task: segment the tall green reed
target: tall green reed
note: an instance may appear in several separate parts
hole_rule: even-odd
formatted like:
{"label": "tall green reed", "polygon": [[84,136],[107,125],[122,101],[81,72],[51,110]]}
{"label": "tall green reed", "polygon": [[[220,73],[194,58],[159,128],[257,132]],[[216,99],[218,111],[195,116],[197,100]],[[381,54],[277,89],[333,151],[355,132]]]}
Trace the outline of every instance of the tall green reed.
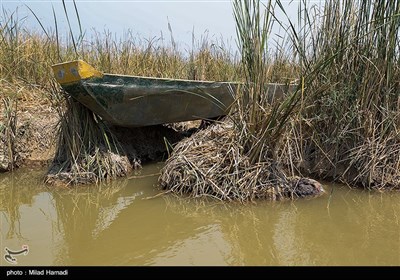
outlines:
{"label": "tall green reed", "polygon": [[326,0],[318,13],[312,13],[313,9],[308,1],[303,0],[300,4],[298,30],[291,24],[291,34],[294,41],[304,77],[315,77],[305,84],[305,98],[301,113],[302,121],[298,127],[302,127],[302,139],[296,146],[300,147],[299,158],[311,162],[313,172],[326,176],[365,186],[378,188],[399,186],[397,167],[400,163],[398,158],[399,90],[399,57],[400,1],[383,1],[379,0],[363,1],[338,1]]}
{"label": "tall green reed", "polygon": [[[298,106],[299,96],[299,90],[292,92],[284,92],[280,98],[271,98],[273,93],[268,83],[272,82],[272,71],[273,59],[268,47],[274,12],[274,6],[272,1],[268,1],[265,7],[265,10],[261,9],[259,1],[234,1],[233,6],[237,32],[239,49],[241,53],[241,64],[245,82],[239,91],[237,101],[237,115],[234,114],[236,126],[240,132],[240,140],[247,151],[253,164],[264,160],[266,156],[275,160],[277,159],[277,153],[281,138],[293,114]],[[275,54],[280,53],[275,50]]]}

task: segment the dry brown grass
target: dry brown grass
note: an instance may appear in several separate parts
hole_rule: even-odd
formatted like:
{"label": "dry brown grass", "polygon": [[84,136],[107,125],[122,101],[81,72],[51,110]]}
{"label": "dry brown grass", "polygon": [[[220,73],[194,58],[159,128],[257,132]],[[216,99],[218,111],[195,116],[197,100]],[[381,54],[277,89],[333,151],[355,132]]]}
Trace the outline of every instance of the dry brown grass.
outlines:
{"label": "dry brown grass", "polygon": [[312,196],[323,192],[321,186],[314,180],[290,176],[272,160],[268,159],[254,164],[244,152],[244,147],[237,142],[237,135],[232,123],[225,122],[213,125],[207,129],[199,132],[177,144],[171,156],[167,161],[165,166],[161,171],[160,184],[163,189],[167,189],[176,194],[194,197],[211,197],[222,200],[233,200],[243,202],[256,199],[268,199],[272,200]]}
{"label": "dry brown grass", "polygon": [[54,87],[53,94],[53,103],[61,102],[66,105],[57,104],[60,121],[58,129],[57,149],[53,161],[45,178],[46,183],[55,184],[61,182],[68,185],[94,183],[105,181],[118,177],[127,175],[132,168],[127,156],[118,141],[108,127],[92,112],[81,104],[71,98],[64,92],[60,92]]}

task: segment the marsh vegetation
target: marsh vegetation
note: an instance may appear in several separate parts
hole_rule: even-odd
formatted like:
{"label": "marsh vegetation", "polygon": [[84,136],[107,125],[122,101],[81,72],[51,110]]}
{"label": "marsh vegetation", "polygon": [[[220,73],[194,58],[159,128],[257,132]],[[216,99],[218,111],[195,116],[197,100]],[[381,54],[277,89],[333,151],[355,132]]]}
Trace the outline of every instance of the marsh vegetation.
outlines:
{"label": "marsh vegetation", "polygon": [[[289,20],[287,26],[283,20],[286,14],[280,1],[233,1],[233,8],[236,24],[239,53],[235,53],[222,39],[212,40],[205,35],[199,40],[194,39],[190,49],[182,51],[173,39],[167,40],[163,37],[146,40],[129,31],[120,38],[108,31],[96,32],[89,39],[82,34],[61,36],[58,31],[58,19],[54,17],[54,29],[31,30],[13,12],[3,12],[0,24],[0,76],[2,84],[12,84],[15,91],[2,90],[2,112],[0,132],[8,154],[18,140],[17,110],[12,103],[27,109],[26,104],[37,104],[51,108],[52,119],[58,120],[58,146],[51,170],[63,173],[87,174],[90,182],[126,175],[136,161],[125,153],[109,128],[94,114],[65,95],[54,83],[50,66],[55,63],[77,59],[83,59],[103,72],[160,77],[241,82],[229,115],[208,128],[178,143],[167,161],[160,178],[161,187],[176,193],[196,196],[212,196],[220,199],[245,201],[260,198],[274,199],[300,197],[322,193],[321,185],[308,177],[339,181],[349,185],[383,190],[400,188],[399,160],[400,142],[398,135],[399,115],[399,53],[400,1],[337,1],[327,0],[318,6],[304,0],[299,2],[298,21]],[[291,89],[275,98],[267,85],[275,82],[286,84]],[[285,33],[281,41],[273,43],[271,36],[272,25],[280,25]],[[70,183],[79,183],[83,180],[69,178]]]}

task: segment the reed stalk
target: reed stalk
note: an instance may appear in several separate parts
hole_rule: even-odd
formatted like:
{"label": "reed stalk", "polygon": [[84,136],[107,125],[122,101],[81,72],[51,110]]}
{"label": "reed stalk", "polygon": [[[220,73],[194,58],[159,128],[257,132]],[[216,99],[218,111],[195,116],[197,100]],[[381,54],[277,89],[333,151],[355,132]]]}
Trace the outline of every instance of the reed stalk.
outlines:
{"label": "reed stalk", "polygon": [[399,153],[399,82],[400,74],[399,61],[400,1],[336,1],[326,0],[323,7],[316,13],[310,13],[313,9],[308,1],[302,1],[297,31],[292,23],[291,36],[295,44],[304,77],[314,76],[312,80],[306,81],[304,105],[301,112],[301,122],[295,127],[296,135],[302,134],[294,146],[299,147],[297,154],[302,171],[314,173],[320,176],[343,181],[349,184],[381,189],[398,188],[400,184],[398,179]]}
{"label": "reed stalk", "polygon": [[[242,59],[241,64],[244,75],[245,82],[238,92],[237,103],[233,117],[236,128],[239,133],[238,141],[240,141],[248,154],[252,164],[263,161],[267,158],[271,158],[276,161],[278,158],[277,152],[286,128],[291,116],[296,110],[298,106],[300,98],[300,87],[293,92],[284,92],[280,98],[270,98],[273,94],[268,84],[272,82],[272,71],[278,69],[272,67],[273,57],[269,52],[268,44],[272,25],[272,20],[274,13],[274,8],[271,0],[267,2],[264,12],[261,10],[259,1],[234,1],[233,6],[237,32],[238,44]],[[274,54],[278,54],[282,50],[277,50]]]}
{"label": "reed stalk", "polygon": [[55,87],[51,96],[60,117],[57,148],[54,159],[46,176],[46,183],[56,183],[60,181],[68,184],[89,183],[99,182],[126,175],[130,171],[131,167],[130,163],[119,143],[106,125],[91,111],[73,99],[64,92],[59,92]]}
{"label": "reed stalk", "polygon": [[236,93],[236,101],[229,116],[229,120],[209,128],[196,134],[192,137],[179,143],[161,171],[160,184],[163,189],[167,189],[176,194],[197,197],[211,197],[221,200],[234,200],[243,202],[256,199],[265,199],[276,200],[318,195],[324,192],[321,186],[317,181],[306,178],[300,178],[288,173],[287,167],[282,165],[280,159],[284,136],[288,133],[293,117],[296,116],[301,104],[302,90],[302,84],[298,85],[295,91],[284,90],[276,97],[268,84],[271,80],[271,74],[273,62],[272,56],[268,51],[268,44],[274,10],[273,1],[268,1],[264,11],[259,1],[234,1],[233,7],[236,24],[239,49],[241,53],[241,66],[240,71],[244,76],[244,81]]}

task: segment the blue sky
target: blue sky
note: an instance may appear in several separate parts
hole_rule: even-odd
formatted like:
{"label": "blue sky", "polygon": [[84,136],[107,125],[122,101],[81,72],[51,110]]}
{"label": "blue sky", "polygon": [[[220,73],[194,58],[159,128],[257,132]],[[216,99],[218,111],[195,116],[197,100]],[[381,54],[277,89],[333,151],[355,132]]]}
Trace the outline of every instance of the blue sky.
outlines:
{"label": "blue sky", "polygon": [[[222,37],[225,42],[235,45],[236,34],[231,1],[222,0],[201,0],[191,1],[187,0],[151,1],[119,0],[114,1],[90,0],[76,0],[77,6],[83,27],[89,35],[93,28],[99,31],[109,30],[118,35],[129,29],[143,38],[160,37],[162,31],[165,38],[169,39],[168,22],[171,26],[175,40],[181,45],[190,45],[193,28],[197,39],[207,34],[210,39]],[[54,7],[59,24],[59,28],[66,33],[67,25],[61,0],[32,0],[28,1],[14,0],[0,0],[1,7],[12,12],[18,7],[18,13],[20,18],[28,16],[26,20],[28,25],[34,28],[39,28],[34,18],[24,5],[28,5],[32,9],[46,27],[54,27],[52,7]],[[74,31],[78,29],[72,0],[67,0],[66,5]],[[286,10],[295,21],[298,1],[281,1],[290,8]],[[273,32],[278,33],[278,27]]]}

